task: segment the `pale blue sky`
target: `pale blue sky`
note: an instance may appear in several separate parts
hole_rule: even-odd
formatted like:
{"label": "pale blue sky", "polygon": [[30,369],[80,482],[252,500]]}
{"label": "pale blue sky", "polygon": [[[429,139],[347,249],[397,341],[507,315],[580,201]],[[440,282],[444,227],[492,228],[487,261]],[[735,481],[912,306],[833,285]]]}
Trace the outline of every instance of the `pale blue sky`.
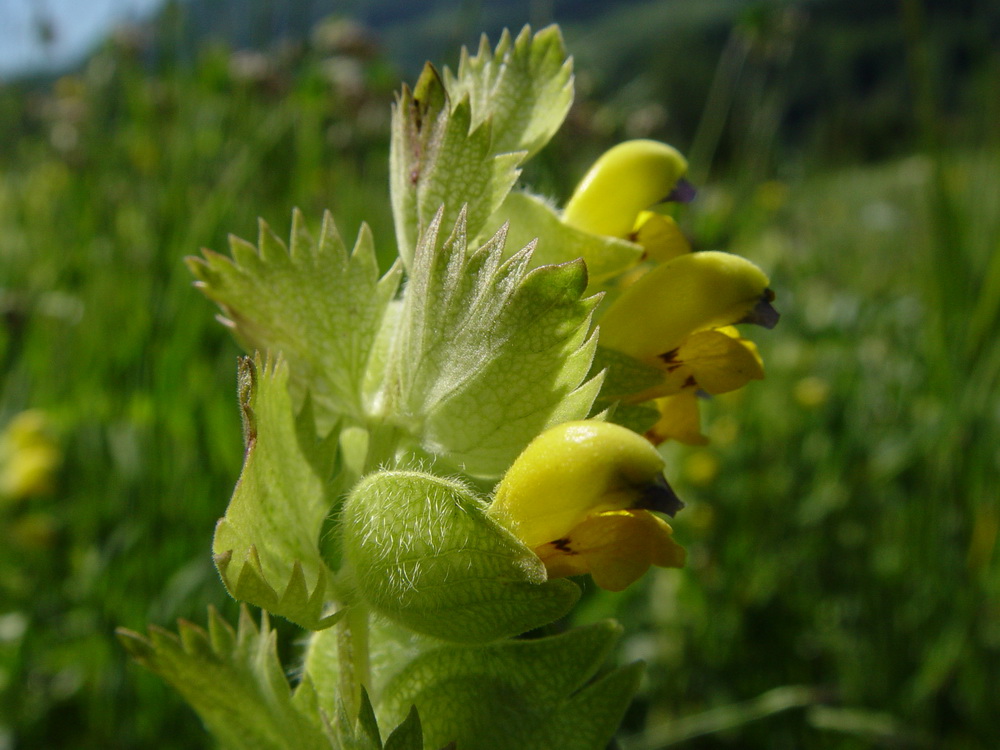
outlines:
{"label": "pale blue sky", "polygon": [[[162,0],[0,0],[0,77],[8,78],[19,73],[60,68],[80,60],[99,43],[116,23],[145,17],[162,4]],[[39,41],[38,25],[41,18],[50,21],[54,36],[54,42],[48,48]]]}

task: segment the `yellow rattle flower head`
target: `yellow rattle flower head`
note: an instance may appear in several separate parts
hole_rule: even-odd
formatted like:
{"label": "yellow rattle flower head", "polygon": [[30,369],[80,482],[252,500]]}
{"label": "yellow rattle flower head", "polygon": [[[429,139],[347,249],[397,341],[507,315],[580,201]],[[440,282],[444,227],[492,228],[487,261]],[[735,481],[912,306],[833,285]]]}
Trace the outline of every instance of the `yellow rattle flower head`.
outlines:
{"label": "yellow rattle flower head", "polygon": [[594,420],[567,422],[545,431],[527,446],[499,483],[489,513],[506,526],[542,559],[551,577],[590,573],[598,585],[611,590],[621,590],[641,576],[652,565],[678,567],[684,563],[684,550],[671,539],[671,526],[650,511],[674,515],[683,505],[663,478],[664,460],[648,441],[624,427]]}
{"label": "yellow rattle flower head", "polygon": [[645,436],[655,445],[669,438],[700,445],[706,441],[699,428],[697,394],[719,394],[738,389],[751,380],[764,378],[763,363],[755,345],[740,336],[733,325],[750,322],[773,328],[779,316],[770,303],[774,296],[767,277],[753,262],[724,252],[694,252],[673,218],[648,210],[662,201],[689,201],[695,193],[684,179],[688,163],[672,146],[652,140],[633,140],[616,145],[599,158],[583,178],[563,211],[562,222],[583,231],[627,240],[643,247],[642,259],[656,264],[650,269],[639,265],[618,279],[619,296],[607,306],[599,320],[601,346],[664,371],[663,380],[638,392],[608,393],[608,397],[635,404],[654,400],[661,417]]}

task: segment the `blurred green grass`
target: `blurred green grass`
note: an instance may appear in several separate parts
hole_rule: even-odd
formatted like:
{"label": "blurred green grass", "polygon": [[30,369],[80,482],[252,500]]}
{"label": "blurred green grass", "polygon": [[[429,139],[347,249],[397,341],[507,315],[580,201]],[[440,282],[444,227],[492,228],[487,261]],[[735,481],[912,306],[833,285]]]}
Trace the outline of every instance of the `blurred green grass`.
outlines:
{"label": "blurred green grass", "polygon": [[[224,49],[207,49],[194,67],[171,67],[152,77],[128,47],[119,43],[96,57],[80,75],[62,78],[51,91],[2,89],[5,152],[0,157],[0,240],[2,244],[0,358],[3,362],[0,423],[29,407],[44,411],[66,452],[56,491],[1,507],[0,596],[13,637],[0,640],[0,747],[16,738],[17,747],[191,747],[207,744],[196,721],[155,679],[128,668],[111,634],[116,625],[142,629],[151,621],[167,625],[180,616],[202,621],[207,603],[232,612],[206,547],[215,521],[224,510],[242,459],[239,419],[234,399],[236,348],[213,316],[213,308],[196,293],[182,259],[205,245],[225,251],[228,231],[254,238],[258,214],[286,235],[294,205],[318,222],[324,207],[334,208],[346,237],[365,220],[372,224],[383,254],[393,251],[387,194],[386,126],[391,92],[378,65],[358,68],[368,77],[347,93],[336,92],[318,61],[281,62],[234,56]],[[372,121],[359,127],[358,114]]]}
{"label": "blurred green grass", "polygon": [[[674,525],[692,560],[685,572],[662,571],[620,598],[590,596],[580,618],[615,613],[631,628],[622,658],[647,658],[650,678],[627,721],[628,747],[898,747],[991,748],[1000,743],[993,696],[1000,667],[1000,573],[997,560],[1000,349],[994,341],[1000,295],[1000,149],[981,109],[970,105],[958,139],[871,163],[821,150],[826,141],[796,144],[793,161],[774,138],[772,108],[786,93],[771,57],[748,58],[750,87],[733,86],[725,130],[677,134],[698,146],[703,174],[717,174],[681,221],[699,245],[741,252],[769,270],[784,317],[777,331],[758,336],[769,378],[708,406],[709,448],[669,450],[671,470],[691,504]],[[209,747],[195,717],[156,679],[129,665],[111,636],[115,626],[169,625],[179,616],[202,622],[207,604],[234,613],[210,562],[210,530],[225,508],[241,459],[233,345],[191,283],[181,259],[205,246],[224,251],[228,232],[253,239],[258,215],[286,235],[293,205],[314,222],[330,207],[346,237],[368,220],[384,261],[393,253],[386,183],[388,108],[398,78],[380,58],[289,50],[264,56],[207,46],[193,63],[151,62],[123,37],[74,74],[48,87],[0,87],[0,282],[0,426],[27,408],[42,410],[65,457],[52,489],[0,506],[0,747]],[[583,95],[571,122],[529,176],[545,189],[565,195],[590,154],[636,125],[621,102],[617,117]],[[973,86],[986,90],[1000,79],[996,65]],[[636,112],[655,87],[632,87]],[[653,136],[673,139],[668,125],[653,117]],[[296,633],[283,625],[290,660]],[[714,60],[702,80],[711,86]]]}
{"label": "blurred green grass", "polygon": [[[997,585],[997,393],[996,342],[975,360],[942,348],[931,333],[939,316],[964,323],[977,299],[973,288],[948,311],[931,308],[935,244],[927,202],[934,164],[918,155],[875,168],[850,168],[788,187],[787,203],[730,245],[770,269],[784,317],[776,335],[757,336],[769,375],[761,386],[713,404],[710,448],[677,451],[675,471],[687,478],[690,514],[676,522],[678,536],[689,546],[692,561],[685,575],[659,574],[651,601],[652,632],[665,645],[654,661],[665,683],[658,698],[683,716],[708,706],[735,703],[781,685],[808,685],[841,713],[792,712],[788,717],[740,729],[742,746],[864,747],[868,746],[989,747],[994,741],[989,708],[1000,663]],[[1000,193],[995,171],[1000,154],[995,150],[949,155],[949,173],[963,222],[984,239],[967,246],[971,266],[983,274],[998,250]],[[962,248],[949,247],[953,267],[959,265]],[[703,665],[713,663],[720,672],[707,681]],[[872,719],[859,729],[850,710]],[[727,746],[717,739],[700,746]]]}

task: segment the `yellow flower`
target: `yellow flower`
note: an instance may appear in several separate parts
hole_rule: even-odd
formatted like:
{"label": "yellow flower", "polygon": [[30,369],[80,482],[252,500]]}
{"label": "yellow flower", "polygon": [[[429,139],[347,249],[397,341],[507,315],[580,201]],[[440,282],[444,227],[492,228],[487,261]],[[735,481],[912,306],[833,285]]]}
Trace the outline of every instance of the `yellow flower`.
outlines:
{"label": "yellow flower", "polygon": [[506,526],[543,560],[551,578],[590,573],[598,585],[609,590],[623,590],[651,566],[680,567],[684,561],[684,550],[672,540],[670,526],[651,511],[674,515],[683,505],[663,478],[664,460],[648,441],[622,426],[589,420],[563,423],[544,432],[527,446],[499,483],[489,513]]}
{"label": "yellow flower", "polygon": [[13,417],[0,435],[0,499],[16,500],[51,491],[55,472],[61,460],[61,455],[57,444],[50,433],[48,421],[43,413],[37,410],[27,410]]}
{"label": "yellow flower", "polygon": [[578,230],[629,240],[642,246],[645,251],[644,258],[660,262],[690,251],[688,243],[672,218],[647,210],[652,206],[667,201],[688,201],[695,193],[683,178],[687,170],[687,162],[677,150],[667,144],[647,139],[625,141],[608,150],[593,165],[578,185],[563,211],[562,221]]}
{"label": "yellow flower", "polygon": [[[646,436],[657,443],[669,438],[696,444],[705,442],[697,427],[696,393],[719,394],[729,392],[764,376],[762,361],[754,344],[740,336],[733,324],[751,321],[772,328],[779,316],[770,304],[772,296],[766,275],[754,264],[738,256],[714,251],[683,254],[657,266],[623,291],[600,320],[600,344],[664,371],[662,382],[636,394],[615,394],[627,401],[638,402],[656,399],[662,417]],[[672,398],[687,393],[686,398]]]}
{"label": "yellow flower", "polygon": [[765,325],[776,324],[776,314],[769,304],[773,296],[768,288],[768,278],[757,266],[742,257],[722,252],[709,251],[682,255],[658,266],[629,286],[601,318],[601,344],[652,364],[664,364],[662,357],[680,347],[691,334],[744,322],[759,322]]}

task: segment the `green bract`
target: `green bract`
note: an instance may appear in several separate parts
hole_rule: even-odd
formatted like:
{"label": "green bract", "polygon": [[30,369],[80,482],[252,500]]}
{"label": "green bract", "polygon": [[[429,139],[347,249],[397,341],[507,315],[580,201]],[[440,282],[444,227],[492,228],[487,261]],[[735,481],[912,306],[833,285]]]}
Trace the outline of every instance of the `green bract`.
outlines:
{"label": "green bract", "polygon": [[290,381],[298,404],[308,389],[314,403],[320,428],[328,430],[341,414],[359,420],[368,409],[362,387],[375,340],[390,300],[396,294],[401,272],[397,265],[380,279],[371,234],[366,225],[361,228],[353,251],[349,254],[329,212],[324,215],[318,242],[308,233],[301,212],[294,211],[290,244],[286,245],[261,221],[258,247],[238,238],[230,238],[232,260],[205,249],[204,259],[190,258],[188,264],[205,295],[219,304],[234,335],[247,350],[281,352],[290,365]]}
{"label": "green bract", "polygon": [[409,267],[419,237],[442,205],[444,226],[452,226],[465,205],[469,236],[477,236],[513,186],[520,172],[519,166],[546,143],[562,123],[573,97],[571,68],[558,27],[550,27],[533,36],[527,26],[513,43],[506,31],[492,54],[484,38],[475,58],[464,52],[457,76],[446,69],[444,78],[428,63],[412,91],[405,85],[394,106],[390,162],[390,186],[399,257]]}
{"label": "green bract", "polygon": [[[492,750],[600,750],[606,746],[638,685],[642,665],[635,664],[595,677],[620,635],[621,628],[613,622],[601,622],[547,638],[506,641],[482,647],[432,647],[408,664],[386,687],[380,713],[390,725],[414,706],[423,718],[426,746],[437,748],[454,741],[458,747],[485,748]],[[440,712],[437,706],[461,706],[461,710]]]}
{"label": "green bract", "polygon": [[586,264],[590,284],[603,281],[633,266],[642,256],[642,247],[625,239],[585,232],[563,222],[555,210],[544,199],[522,192],[511,192],[491,219],[491,223],[499,223],[511,217],[517,218],[509,227],[507,241],[511,247],[520,247],[530,242],[537,242],[537,248],[533,255],[534,265],[563,263],[582,258]]}
{"label": "green bract", "polygon": [[122,630],[119,637],[135,659],[156,672],[179,691],[192,706],[222,746],[234,750],[324,750],[335,747],[315,709],[316,695],[309,681],[303,681],[294,691],[290,688],[277,655],[276,638],[265,612],[259,630],[247,610],[242,608],[238,630],[234,630],[214,610],[210,610],[208,631],[188,623],[181,624],[179,637],[153,626],[148,637]]}
{"label": "green bract", "polygon": [[486,504],[460,483],[421,472],[378,472],[362,480],[353,490],[344,507],[342,519],[346,560],[352,567],[359,596],[377,612],[416,631],[451,641],[479,643],[519,634],[552,621],[566,613],[580,595],[577,586],[564,580],[548,581],[541,561],[512,535],[485,515]]}
{"label": "green bract", "polygon": [[453,100],[469,96],[474,127],[487,120],[492,120],[494,138],[493,149],[496,153],[523,151],[527,160],[547,143],[562,124],[573,100],[572,64],[566,55],[559,27],[551,26],[532,36],[530,28],[525,27],[515,40],[505,29],[495,49],[491,51],[486,36],[482,36],[477,54],[473,57],[463,48],[457,75],[444,68],[445,87]]}
{"label": "green bract", "polygon": [[519,166],[526,156],[525,152],[499,153],[493,150],[492,119],[486,119],[473,128],[472,110],[468,97],[452,102],[437,71],[428,64],[412,92],[405,87],[394,108],[390,164],[392,205],[400,257],[407,266],[411,264],[418,237],[430,224],[436,214],[443,206],[445,224],[451,226],[464,208],[473,231],[478,231],[510,190],[520,173]]}
{"label": "green bract", "polygon": [[581,261],[527,271],[531,256],[529,247],[502,262],[505,232],[501,230],[477,252],[467,252],[465,214],[461,214],[450,237],[440,235],[440,211],[428,228],[418,246],[391,355],[384,409],[420,438],[421,448],[473,476],[498,476],[539,431],[552,424],[586,416],[600,388],[600,377],[585,382],[597,340],[589,334],[590,315],[598,299],[580,299],[586,287],[586,270]]}
{"label": "green bract", "polygon": [[285,361],[267,362],[245,358],[240,365],[240,394],[246,446],[245,466],[225,516],[217,524],[213,546],[216,564],[232,596],[257,605],[313,630],[333,625],[336,615],[324,616],[329,571],[318,550],[319,533],[336,497],[329,482],[336,458],[335,445],[318,440],[309,408],[296,418],[287,389],[289,371]]}
{"label": "green bract", "polygon": [[270,628],[266,611],[258,629],[245,606],[241,611],[237,631],[227,624],[214,609],[209,612],[209,630],[182,621],[179,637],[153,626],[148,637],[122,629],[118,637],[136,661],[156,672],[185,697],[223,748],[234,750],[423,750],[421,726],[415,711],[404,711],[402,720],[383,745],[367,695],[362,693],[362,704],[356,718],[346,717],[342,703],[334,710],[324,711],[309,674],[292,690],[277,654],[276,632]]}

